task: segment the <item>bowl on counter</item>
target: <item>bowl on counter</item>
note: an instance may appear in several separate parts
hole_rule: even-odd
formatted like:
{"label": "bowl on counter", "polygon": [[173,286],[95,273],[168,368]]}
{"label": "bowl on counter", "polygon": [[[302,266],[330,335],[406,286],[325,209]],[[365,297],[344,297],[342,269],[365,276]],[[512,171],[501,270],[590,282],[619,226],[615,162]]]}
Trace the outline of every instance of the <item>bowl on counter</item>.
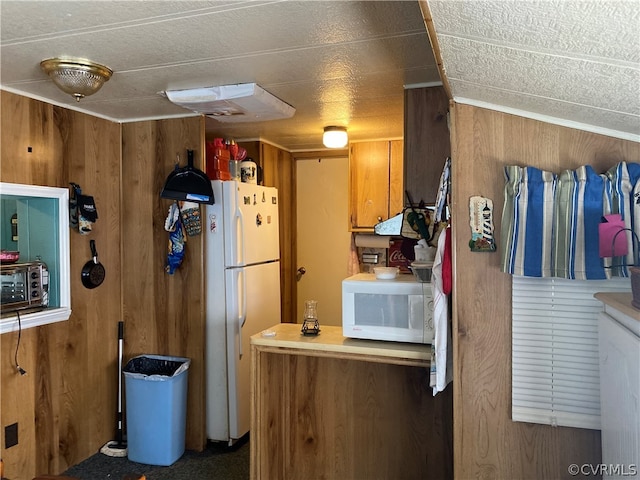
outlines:
{"label": "bowl on counter", "polygon": [[374,273],[377,279],[384,280],[391,280],[397,277],[399,271],[398,267],[374,267]]}

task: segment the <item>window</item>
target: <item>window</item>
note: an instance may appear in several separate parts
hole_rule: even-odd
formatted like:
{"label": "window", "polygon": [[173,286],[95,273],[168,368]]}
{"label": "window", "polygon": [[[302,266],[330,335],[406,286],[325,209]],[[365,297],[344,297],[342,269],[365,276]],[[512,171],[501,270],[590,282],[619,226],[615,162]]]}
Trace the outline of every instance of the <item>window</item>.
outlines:
{"label": "window", "polygon": [[[21,328],[24,329],[69,319],[71,313],[70,294],[70,262],[68,204],[69,193],[67,189],[61,188],[5,183],[0,183],[0,217],[2,224],[0,228],[0,245],[2,249],[20,252],[19,263],[39,260],[45,262],[49,271],[49,306],[43,310],[34,312],[25,311],[20,314]],[[0,321],[0,334],[19,330],[18,316],[13,312],[2,313]]]}
{"label": "window", "polygon": [[602,303],[593,296],[596,292],[613,292],[630,291],[629,279],[618,278],[607,280],[571,280],[556,278],[534,278],[513,276],[512,309],[512,420],[517,421],[583,428],[600,429],[600,402],[598,316],[603,309]]}

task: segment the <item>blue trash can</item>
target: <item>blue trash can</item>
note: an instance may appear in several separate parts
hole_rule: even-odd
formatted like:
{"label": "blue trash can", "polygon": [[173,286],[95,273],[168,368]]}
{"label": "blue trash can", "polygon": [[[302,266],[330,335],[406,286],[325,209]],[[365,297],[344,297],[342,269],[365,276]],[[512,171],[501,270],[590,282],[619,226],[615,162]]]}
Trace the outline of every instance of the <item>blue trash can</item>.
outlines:
{"label": "blue trash can", "polygon": [[185,450],[186,411],[188,370],[191,360],[187,358],[153,355],[141,355],[130,360],[123,370],[125,380],[126,418],[128,459],[135,462],[152,465],[169,466],[180,458]]}

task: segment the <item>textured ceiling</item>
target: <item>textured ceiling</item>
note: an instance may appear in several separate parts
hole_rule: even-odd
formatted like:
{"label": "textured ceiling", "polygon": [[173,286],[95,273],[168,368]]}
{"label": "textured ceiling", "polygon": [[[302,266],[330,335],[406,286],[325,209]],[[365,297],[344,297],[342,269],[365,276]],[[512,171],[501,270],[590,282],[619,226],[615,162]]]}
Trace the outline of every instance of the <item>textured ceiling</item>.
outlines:
{"label": "textured ceiling", "polygon": [[[261,138],[291,150],[320,149],[323,126],[329,125],[347,126],[352,140],[403,136],[403,102],[405,85],[438,84],[440,79],[418,3],[413,1],[51,1],[0,1],[1,28],[0,85],[4,89],[120,122],[191,115],[190,111],[172,104],[157,92],[168,90],[254,82],[297,109],[291,120],[225,125],[207,118],[207,131],[216,135],[239,139]],[[83,57],[108,66],[116,72],[98,93],[79,102],[58,90],[39,67],[40,60],[61,55]]]}
{"label": "textured ceiling", "polygon": [[430,0],[428,4],[432,15],[446,75],[455,101],[506,111],[624,138],[640,141],[640,2],[636,0],[592,0],[588,1],[568,0],[518,1],[508,0],[484,1]]}
{"label": "textured ceiling", "polygon": [[[240,139],[263,139],[292,151],[321,149],[321,131],[325,125],[347,125],[351,140],[402,137],[404,86],[434,85],[440,81],[419,4],[429,9],[453,100],[624,138],[640,140],[640,0],[528,0],[328,1],[186,1],[0,1],[0,88],[119,122],[185,116],[193,113],[172,104],[157,92],[165,90],[254,82],[297,109],[293,119],[228,125],[207,118],[207,134]],[[100,92],[78,102],[57,89],[38,67],[42,59],[62,55],[84,57],[109,66],[116,73]]]}

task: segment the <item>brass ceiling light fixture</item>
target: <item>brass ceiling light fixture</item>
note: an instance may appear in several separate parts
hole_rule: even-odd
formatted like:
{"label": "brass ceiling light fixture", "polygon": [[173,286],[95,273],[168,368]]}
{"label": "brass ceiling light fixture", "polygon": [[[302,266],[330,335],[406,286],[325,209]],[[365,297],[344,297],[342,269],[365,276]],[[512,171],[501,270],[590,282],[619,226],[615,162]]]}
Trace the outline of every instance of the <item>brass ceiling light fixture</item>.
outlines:
{"label": "brass ceiling light fixture", "polygon": [[324,128],[323,139],[323,143],[325,147],[330,148],[342,148],[346,146],[348,142],[348,138],[347,131],[346,127],[334,126],[328,126]]}
{"label": "brass ceiling light fixture", "polygon": [[93,94],[100,90],[103,84],[111,78],[113,72],[110,68],[85,59],[69,57],[60,57],[43,60],[40,65],[44,72],[48,74],[56,85],[63,91],[73,96],[78,101],[82,98]]}

